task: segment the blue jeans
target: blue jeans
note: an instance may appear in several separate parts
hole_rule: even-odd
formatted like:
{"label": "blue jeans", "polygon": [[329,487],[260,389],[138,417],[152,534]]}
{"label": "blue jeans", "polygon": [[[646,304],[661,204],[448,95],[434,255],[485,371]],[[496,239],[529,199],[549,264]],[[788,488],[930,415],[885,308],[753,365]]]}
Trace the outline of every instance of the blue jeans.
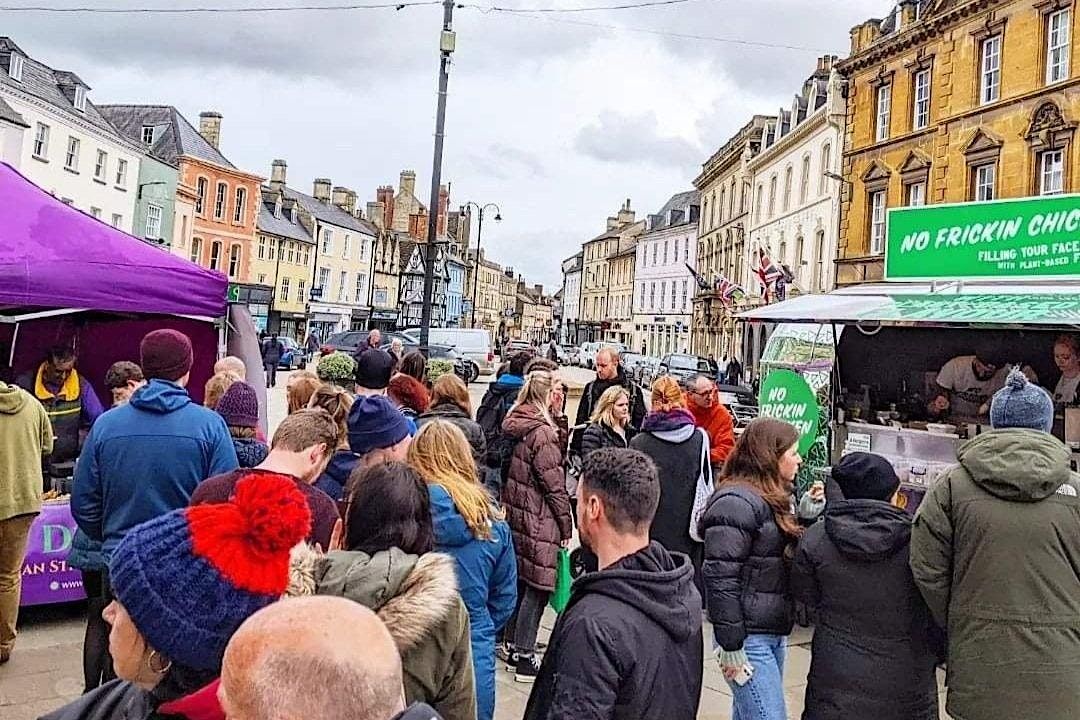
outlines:
{"label": "blue jeans", "polygon": [[783,672],[787,647],[787,636],[756,634],[746,636],[743,648],[754,671],[750,681],[741,687],[729,679],[727,682],[733,693],[733,720],[788,720],[783,684]]}

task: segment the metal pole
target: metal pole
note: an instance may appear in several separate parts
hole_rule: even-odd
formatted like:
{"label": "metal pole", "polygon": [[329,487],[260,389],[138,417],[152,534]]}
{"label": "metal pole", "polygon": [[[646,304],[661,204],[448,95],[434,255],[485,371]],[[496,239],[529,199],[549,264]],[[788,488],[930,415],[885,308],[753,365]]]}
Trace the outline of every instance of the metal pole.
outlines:
{"label": "metal pole", "polygon": [[482,230],[484,210],[481,206],[478,213],[478,223],[477,252],[474,261],[474,282],[472,312],[472,327],[476,329],[476,317],[479,277],[481,244],[482,240]]}
{"label": "metal pole", "polygon": [[444,12],[443,29],[440,35],[440,50],[441,56],[438,89],[437,112],[429,209],[423,300],[419,341],[421,351],[427,356],[431,321],[435,262],[438,249],[436,245],[440,198],[440,193],[448,80],[448,72],[451,55],[454,49],[455,38],[452,27],[454,0],[444,0],[443,5]]}

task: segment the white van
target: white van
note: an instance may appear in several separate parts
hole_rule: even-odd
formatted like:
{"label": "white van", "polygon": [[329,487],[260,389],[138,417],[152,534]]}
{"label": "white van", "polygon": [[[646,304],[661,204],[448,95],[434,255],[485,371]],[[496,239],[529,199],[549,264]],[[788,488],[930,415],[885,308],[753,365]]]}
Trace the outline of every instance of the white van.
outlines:
{"label": "white van", "polygon": [[[451,346],[467,360],[473,362],[477,367],[480,374],[489,375],[495,373],[494,353],[489,333],[486,329],[444,328],[430,328],[429,333],[429,342],[435,345]],[[412,337],[418,341],[420,332],[417,327],[403,331],[405,335]]]}

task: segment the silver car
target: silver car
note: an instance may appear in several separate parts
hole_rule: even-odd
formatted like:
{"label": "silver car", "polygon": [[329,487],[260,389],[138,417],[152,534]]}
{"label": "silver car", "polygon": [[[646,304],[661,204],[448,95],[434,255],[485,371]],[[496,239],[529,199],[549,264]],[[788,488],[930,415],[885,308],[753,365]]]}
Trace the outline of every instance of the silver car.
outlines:
{"label": "silver car", "polygon": [[[465,360],[475,365],[477,374],[490,375],[494,373],[496,369],[494,351],[488,331],[483,329],[455,328],[431,328],[429,332],[429,342],[433,344],[449,346],[454,348]],[[419,329],[407,329],[402,333],[419,341]]]}

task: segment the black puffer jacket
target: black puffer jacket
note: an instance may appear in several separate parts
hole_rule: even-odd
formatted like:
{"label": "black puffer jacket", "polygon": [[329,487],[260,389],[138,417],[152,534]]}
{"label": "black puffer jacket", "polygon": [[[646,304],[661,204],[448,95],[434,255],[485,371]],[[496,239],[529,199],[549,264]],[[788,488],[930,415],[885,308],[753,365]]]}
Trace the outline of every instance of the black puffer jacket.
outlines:
{"label": "black puffer jacket", "polygon": [[793,605],[789,590],[789,571],[784,555],[790,541],[775,522],[772,510],[761,496],[748,486],[733,484],[721,488],[714,493],[700,521],[701,534],[705,542],[704,581],[707,597],[706,605],[717,643],[729,651],[741,649],[747,634],[789,635],[793,627]]}
{"label": "black puffer jacket", "polygon": [[419,416],[417,423],[418,428],[422,428],[426,423],[434,419],[445,420],[451,422],[462,430],[468,441],[478,468],[483,464],[486,453],[486,441],[484,433],[479,424],[471,419],[461,408],[452,403],[440,403]]}
{"label": "black puffer jacket", "polygon": [[809,528],[798,545],[791,577],[794,598],[817,610],[819,619],[815,630],[803,720],[847,720],[851,718],[871,718],[875,720],[935,720],[939,717],[935,667],[943,639],[932,623],[928,609],[914,583],[909,564],[911,517],[886,502],[872,500],[830,501],[822,521]]}
{"label": "black puffer jacket", "polygon": [[693,720],[697,714],[702,683],[701,601],[693,582],[693,569],[685,555],[668,552],[656,542],[600,571],[583,576],[574,584],[570,602],[556,624],[524,716],[525,720]]}
{"label": "black puffer jacket", "polygon": [[632,436],[632,429],[628,427],[624,431],[624,435],[621,435],[605,424],[598,422],[589,424],[583,431],[581,449],[581,455],[583,459],[596,450],[610,447],[624,449],[629,446],[629,440]]}

